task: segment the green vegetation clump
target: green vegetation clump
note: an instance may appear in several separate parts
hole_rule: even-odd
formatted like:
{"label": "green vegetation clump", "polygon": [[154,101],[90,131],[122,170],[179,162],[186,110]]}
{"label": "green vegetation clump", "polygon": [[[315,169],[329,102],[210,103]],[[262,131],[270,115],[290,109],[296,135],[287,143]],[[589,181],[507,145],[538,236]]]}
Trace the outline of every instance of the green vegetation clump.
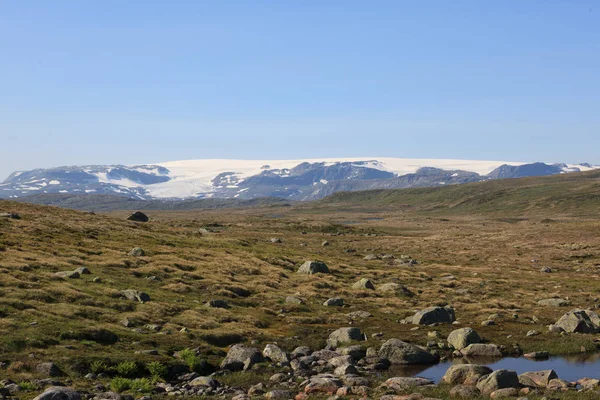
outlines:
{"label": "green vegetation clump", "polygon": [[154,380],[158,380],[156,381],[163,379],[167,376],[168,370],[167,366],[166,366],[161,363],[156,361],[153,361],[146,364],[146,368],[150,374],[153,379]]}
{"label": "green vegetation clump", "polygon": [[126,361],[118,364],[114,367],[114,371],[118,376],[130,378],[135,376],[139,372],[139,368],[136,362],[132,361]]}

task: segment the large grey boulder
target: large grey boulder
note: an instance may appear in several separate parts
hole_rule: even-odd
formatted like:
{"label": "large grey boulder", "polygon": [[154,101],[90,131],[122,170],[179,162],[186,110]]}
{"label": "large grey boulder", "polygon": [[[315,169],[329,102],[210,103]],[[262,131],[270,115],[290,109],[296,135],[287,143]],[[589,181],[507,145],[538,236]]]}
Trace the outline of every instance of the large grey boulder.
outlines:
{"label": "large grey boulder", "polygon": [[81,396],[78,392],[71,388],[67,387],[60,387],[52,386],[47,389],[41,394],[34,398],[34,400],[81,400]]}
{"label": "large grey boulder", "polygon": [[544,370],[542,371],[526,372],[520,375],[519,376],[519,381],[522,386],[536,387],[543,388],[547,387],[551,380],[558,379],[558,376],[554,370]]}
{"label": "large grey boulder", "polygon": [[213,389],[215,389],[220,386],[220,383],[211,377],[207,376],[199,376],[201,377],[197,377],[188,383],[190,384],[188,385],[195,387],[209,387]]}
{"label": "large grey boulder", "polygon": [[145,252],[143,249],[139,247],[135,247],[127,254],[130,256],[137,257],[141,257],[145,256]]}
{"label": "large grey boulder", "polygon": [[76,279],[80,278],[80,276],[79,272],[75,271],[60,271],[53,274],[57,277],[61,278]]}
{"label": "large grey boulder", "polygon": [[262,361],[263,359],[262,353],[256,348],[247,347],[242,344],[236,344],[230,348],[225,358],[222,362],[220,366],[221,369],[226,369],[232,371],[246,370],[250,368],[255,364]]}
{"label": "large grey boulder", "polygon": [[329,374],[322,374],[310,377],[308,382],[304,389],[305,393],[310,394],[314,393],[316,394],[320,393],[325,394],[335,394],[339,388],[343,386],[343,382],[336,376]]}
{"label": "large grey boulder", "polygon": [[366,289],[374,290],[376,288],[375,287],[371,280],[370,280],[366,278],[363,278],[353,284],[352,288],[361,290]]}
{"label": "large grey boulder", "polygon": [[354,341],[360,341],[364,340],[364,336],[360,329],[356,327],[350,327],[346,328],[340,328],[330,334],[327,342],[330,346],[337,347],[342,344],[350,343]]}
{"label": "large grey boulder", "polygon": [[473,398],[480,398],[480,391],[476,387],[468,385],[464,385],[460,384],[461,385],[454,386],[449,392],[450,398],[464,398],[468,399]]}
{"label": "large grey boulder", "polygon": [[439,356],[433,354],[422,348],[398,339],[390,339],[381,346],[378,352],[378,357],[386,359],[392,364],[400,364],[404,365],[413,364],[427,364],[439,362]]}
{"label": "large grey boulder", "polygon": [[453,346],[457,350],[461,350],[471,344],[480,343],[481,339],[477,332],[469,327],[453,330],[449,335],[447,339],[448,343]]}
{"label": "large grey boulder", "polygon": [[537,303],[538,305],[556,307],[564,307],[570,305],[570,303],[568,300],[557,298],[550,298],[548,299],[543,299],[538,301]]}
{"label": "large grey boulder", "polygon": [[131,289],[127,289],[127,290],[120,291],[122,295],[129,300],[136,301],[143,303],[150,301],[150,297],[147,293],[140,291]]}
{"label": "large grey boulder", "polygon": [[330,298],[323,303],[324,306],[333,307],[339,307],[344,306],[344,300],[341,298]]}
{"label": "large grey boulder", "polygon": [[145,214],[143,212],[137,211],[128,216],[127,220],[138,222],[147,222],[149,221],[149,217]]}
{"label": "large grey boulder", "polygon": [[324,262],[318,261],[307,261],[298,269],[297,273],[305,274],[309,274],[322,273],[329,274],[330,272],[327,266]]}
{"label": "large grey boulder", "polygon": [[454,309],[450,307],[431,307],[418,311],[411,319],[412,324],[423,325],[430,325],[438,323],[451,323],[455,321],[455,316]]}
{"label": "large grey boulder", "polygon": [[413,297],[415,294],[405,286],[395,283],[385,283],[377,287],[377,291],[381,292],[381,293],[394,295],[402,297]]}
{"label": "large grey boulder", "polygon": [[483,377],[477,382],[477,387],[483,395],[488,395],[497,390],[507,388],[520,388],[520,385],[517,373],[513,371],[501,369],[495,371],[488,375]]}
{"label": "large grey boulder", "polygon": [[385,388],[393,390],[397,392],[403,392],[407,390],[415,387],[432,385],[435,383],[429,379],[418,377],[393,377],[385,381],[381,386]]}
{"label": "large grey boulder", "polygon": [[466,347],[459,352],[466,357],[502,357],[503,354],[499,347],[493,344],[484,344],[479,343],[475,344],[471,344]]}
{"label": "large grey boulder", "polygon": [[451,365],[442,378],[442,382],[454,385],[475,385],[481,376],[487,375],[493,372],[491,368],[483,365],[468,364]]}
{"label": "large grey boulder", "polygon": [[36,365],[35,370],[36,373],[45,377],[60,377],[65,375],[63,371],[55,364],[51,362],[47,362]]}
{"label": "large grey boulder", "polygon": [[206,305],[204,306],[211,308],[218,308],[229,309],[230,307],[228,303],[226,301],[218,299],[213,299],[204,304]]}
{"label": "large grey boulder", "polygon": [[561,317],[553,326],[560,328],[566,332],[575,333],[575,332],[579,333],[594,334],[600,332],[600,327],[594,320],[598,321],[598,316],[592,312],[584,310],[572,310]]}
{"label": "large grey boulder", "polygon": [[291,360],[288,354],[275,344],[267,344],[263,351],[263,357],[270,360],[274,363],[281,366],[285,366],[289,365]]}

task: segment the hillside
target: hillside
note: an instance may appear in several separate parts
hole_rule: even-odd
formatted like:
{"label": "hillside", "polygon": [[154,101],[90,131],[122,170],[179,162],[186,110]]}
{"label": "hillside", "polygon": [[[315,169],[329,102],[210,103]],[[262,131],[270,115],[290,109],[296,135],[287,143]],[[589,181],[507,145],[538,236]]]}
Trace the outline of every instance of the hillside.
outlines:
{"label": "hillside", "polygon": [[454,186],[431,188],[392,190],[378,190],[337,193],[317,203],[324,208],[357,208],[380,209],[409,208],[414,211],[445,214],[460,214],[505,213],[509,214],[544,213],[552,212],[558,214],[565,213],[581,215],[596,214],[600,206],[600,171],[580,172],[552,176],[497,180]]}
{"label": "hillside", "polygon": [[[160,398],[168,388],[179,396],[219,395],[222,399],[255,392],[257,383],[266,391],[282,390],[286,399],[305,389],[308,376],[336,372],[335,388],[360,382],[351,389],[378,399],[382,394],[407,392],[379,387],[388,377],[422,374],[441,357],[460,364],[473,359],[454,354],[447,338],[455,329],[471,327],[497,355],[518,355],[523,352],[546,351],[554,355],[597,351],[596,334],[600,327],[592,324],[589,332],[576,334],[549,332],[548,327],[572,309],[597,308],[599,287],[600,243],[597,233],[599,219],[596,212],[598,172],[490,182],[446,188],[337,194],[323,201],[292,206],[160,211],[149,211],[149,223],[127,221],[128,211],[97,214],[11,201],[0,201],[0,344],[5,387],[26,400],[35,396],[50,384],[68,385],[103,400],[107,390],[138,396],[145,394]],[[424,365],[409,361],[411,369],[389,364],[384,342],[398,338],[427,360]],[[408,319],[423,309],[451,306],[457,322],[439,321],[434,328]],[[240,344],[253,354],[246,372],[224,366]],[[341,345],[324,347],[334,329],[356,327],[362,334]],[[330,273],[302,274],[297,271],[307,260],[322,260]],[[448,399],[448,385],[418,389],[430,397]],[[295,354],[291,363],[260,355],[267,345],[275,345],[284,361]],[[343,373],[327,360],[353,354]],[[595,392],[577,397],[571,392],[552,394],[554,398],[593,398]],[[316,392],[308,397],[320,399],[325,393]],[[295,350],[309,354],[305,360]]]}

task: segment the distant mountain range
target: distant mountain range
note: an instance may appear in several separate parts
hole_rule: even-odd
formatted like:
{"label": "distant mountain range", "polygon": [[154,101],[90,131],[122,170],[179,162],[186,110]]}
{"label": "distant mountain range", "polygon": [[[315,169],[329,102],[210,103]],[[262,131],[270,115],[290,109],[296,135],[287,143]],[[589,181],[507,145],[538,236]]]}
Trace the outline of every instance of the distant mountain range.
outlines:
{"label": "distant mountain range", "polygon": [[341,191],[441,186],[500,179],[561,174],[569,172],[586,171],[600,168],[589,164],[570,164],[524,163],[485,161],[386,158],[346,158],[342,159],[283,160],[229,160],[215,159],[178,161],[145,165],[102,165],[72,166],[14,172],[0,186],[0,198],[22,198],[30,195],[51,194],[109,194],[144,200],[167,199],[237,199],[244,200],[271,197],[293,200],[316,200]]}

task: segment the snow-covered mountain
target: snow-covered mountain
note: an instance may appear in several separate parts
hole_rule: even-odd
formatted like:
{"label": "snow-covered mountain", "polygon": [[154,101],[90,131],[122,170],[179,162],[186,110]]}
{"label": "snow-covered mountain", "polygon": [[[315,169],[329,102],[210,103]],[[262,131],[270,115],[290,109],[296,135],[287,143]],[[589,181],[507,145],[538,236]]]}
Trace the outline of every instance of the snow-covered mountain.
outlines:
{"label": "snow-covered mountain", "polygon": [[587,164],[574,165],[570,164],[522,163],[509,162],[429,159],[373,158],[344,158],[293,160],[237,160],[215,159],[177,161],[144,165],[75,166],[14,172],[0,186],[0,198],[20,198],[31,194],[50,193],[63,193],[78,194],[89,193],[122,195],[141,199],[228,198],[252,199],[262,197],[277,197],[295,200],[307,200],[318,199],[339,191],[348,191],[381,188],[399,188],[449,185],[493,179],[548,175],[595,169],[600,167]]}

